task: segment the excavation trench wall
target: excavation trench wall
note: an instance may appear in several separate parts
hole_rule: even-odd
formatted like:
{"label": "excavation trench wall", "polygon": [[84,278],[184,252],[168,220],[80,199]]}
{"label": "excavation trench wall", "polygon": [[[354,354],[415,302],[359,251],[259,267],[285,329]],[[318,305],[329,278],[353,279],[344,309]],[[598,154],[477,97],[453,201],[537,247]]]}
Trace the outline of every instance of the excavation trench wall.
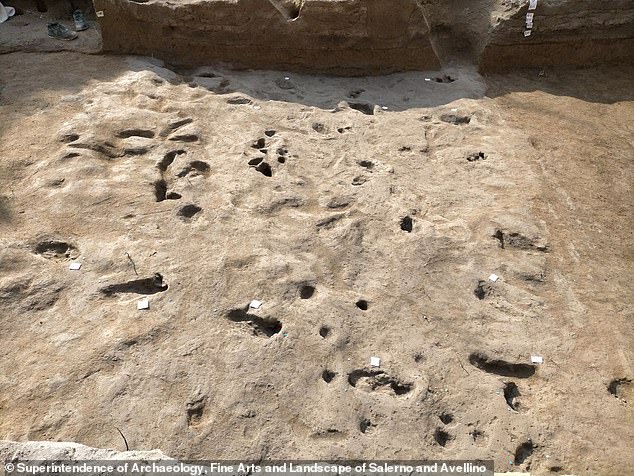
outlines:
{"label": "excavation trench wall", "polygon": [[456,59],[477,63],[482,70],[506,70],[523,67],[580,66],[634,61],[634,2],[630,0],[538,0],[530,36],[525,36],[529,0],[266,0],[93,0],[103,32],[103,47],[106,52],[148,55],[160,58],[177,65],[192,66],[223,62],[238,68],[263,68],[351,75],[363,75],[398,71],[435,69]]}
{"label": "excavation trench wall", "polygon": [[142,3],[125,0],[94,0],[95,9],[104,13],[100,20],[103,32],[104,51],[155,56],[177,65],[199,65],[217,61],[229,63],[235,67],[285,69],[298,71],[349,74],[381,73],[402,70],[436,69],[441,65],[430,43],[429,32],[422,11],[415,0],[362,0],[342,1],[320,0],[306,1],[297,13],[282,4],[275,5],[267,0],[204,0],[173,2],[152,0]]}
{"label": "excavation trench wall", "polygon": [[634,59],[634,0],[539,0],[534,12],[534,21],[530,36],[525,37],[528,2],[521,2],[522,7],[505,20],[501,21],[491,30],[479,61],[482,70],[508,70],[520,67],[538,67],[564,65],[569,66],[591,66],[603,63],[631,63]]}

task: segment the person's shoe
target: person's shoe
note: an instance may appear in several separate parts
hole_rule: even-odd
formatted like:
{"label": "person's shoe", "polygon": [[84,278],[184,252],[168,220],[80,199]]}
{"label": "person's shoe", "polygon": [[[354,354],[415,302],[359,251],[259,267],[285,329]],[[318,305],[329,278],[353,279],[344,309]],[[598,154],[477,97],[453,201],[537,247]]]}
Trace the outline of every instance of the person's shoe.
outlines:
{"label": "person's shoe", "polygon": [[75,26],[75,31],[83,31],[89,28],[85,17],[82,11],[80,10],[75,10],[73,13],[73,18]]}
{"label": "person's shoe", "polygon": [[55,22],[57,23],[48,23],[48,36],[55,39],[64,40],[68,41],[73,40],[77,38],[77,34],[67,28],[63,24]]}

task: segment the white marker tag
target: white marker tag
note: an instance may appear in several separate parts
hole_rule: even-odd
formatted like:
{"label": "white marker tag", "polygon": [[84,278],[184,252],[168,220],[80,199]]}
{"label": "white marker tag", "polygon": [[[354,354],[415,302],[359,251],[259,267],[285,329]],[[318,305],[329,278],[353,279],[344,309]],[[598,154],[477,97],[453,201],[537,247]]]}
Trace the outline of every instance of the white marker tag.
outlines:
{"label": "white marker tag", "polygon": [[142,299],[137,302],[137,309],[140,310],[144,310],[149,309],[149,300],[147,299]]}
{"label": "white marker tag", "polygon": [[527,37],[531,36],[531,30],[525,30],[524,32],[524,36]]}
{"label": "white marker tag", "polygon": [[543,357],[539,356],[531,356],[531,363],[536,364],[543,364],[544,360]]}
{"label": "white marker tag", "polygon": [[105,16],[104,11],[97,11],[96,14],[97,17],[100,18],[104,17]]}
{"label": "white marker tag", "polygon": [[381,359],[378,357],[371,357],[370,360],[370,365],[373,367],[380,367]]}
{"label": "white marker tag", "polygon": [[492,274],[489,276],[489,280],[492,282],[496,282],[499,278],[496,274]]}
{"label": "white marker tag", "polygon": [[249,307],[255,309],[259,309],[262,305],[263,303],[260,301],[255,299],[251,301]]}
{"label": "white marker tag", "polygon": [[79,270],[81,267],[81,263],[75,262],[69,264],[69,270]]}
{"label": "white marker tag", "polygon": [[526,24],[526,28],[528,29],[532,29],[533,28],[533,24],[532,22],[530,23],[527,22]]}
{"label": "white marker tag", "polygon": [[533,22],[534,17],[534,13],[527,13],[526,16],[526,22],[529,23],[529,22]]}
{"label": "white marker tag", "polygon": [[537,0],[529,0],[529,10],[535,10],[537,6]]}

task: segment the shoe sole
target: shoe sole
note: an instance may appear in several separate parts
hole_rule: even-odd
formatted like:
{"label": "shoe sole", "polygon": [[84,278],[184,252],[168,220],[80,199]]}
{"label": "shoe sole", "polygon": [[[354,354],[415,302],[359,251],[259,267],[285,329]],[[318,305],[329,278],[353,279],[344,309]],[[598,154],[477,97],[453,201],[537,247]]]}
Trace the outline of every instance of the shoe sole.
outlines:
{"label": "shoe sole", "polygon": [[75,36],[70,38],[66,38],[56,37],[51,35],[47,35],[51,38],[64,41],[71,41],[78,38]]}

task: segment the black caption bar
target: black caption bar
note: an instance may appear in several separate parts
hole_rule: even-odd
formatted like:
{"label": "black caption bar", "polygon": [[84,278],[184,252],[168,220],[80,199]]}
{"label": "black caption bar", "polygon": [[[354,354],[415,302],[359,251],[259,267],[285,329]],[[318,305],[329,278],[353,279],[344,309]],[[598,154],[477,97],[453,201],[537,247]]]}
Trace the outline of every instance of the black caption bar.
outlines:
{"label": "black caption bar", "polygon": [[275,461],[265,462],[150,460],[112,460],[96,461],[80,460],[74,461],[14,460],[3,463],[6,476],[190,476],[361,476],[428,476],[433,475],[454,476],[494,476],[494,468],[493,461],[458,460],[428,461],[371,461],[367,460],[326,462],[322,461]]}

